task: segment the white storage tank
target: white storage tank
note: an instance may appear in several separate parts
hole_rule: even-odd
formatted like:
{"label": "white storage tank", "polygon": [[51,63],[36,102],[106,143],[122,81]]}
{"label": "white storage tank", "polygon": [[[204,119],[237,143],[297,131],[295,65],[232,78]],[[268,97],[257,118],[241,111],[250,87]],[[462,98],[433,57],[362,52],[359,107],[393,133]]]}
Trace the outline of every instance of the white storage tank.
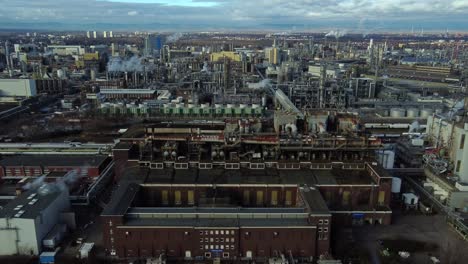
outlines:
{"label": "white storage tank", "polygon": [[425,119],[431,116],[432,116],[432,115],[434,112],[434,110],[429,108],[425,108],[427,109],[423,109],[422,108],[421,113],[420,117]]}
{"label": "white storage tank", "polygon": [[392,108],[390,112],[390,117],[395,118],[403,118],[405,117],[405,113],[406,111],[404,109],[400,108]]}
{"label": "white storage tank", "polygon": [[400,178],[394,177],[392,179],[392,187],[391,192],[394,194],[399,194],[401,191],[402,180]]}
{"label": "white storage tank", "polygon": [[411,108],[407,110],[407,114],[406,116],[410,118],[415,118],[419,117],[419,109],[415,108]]}

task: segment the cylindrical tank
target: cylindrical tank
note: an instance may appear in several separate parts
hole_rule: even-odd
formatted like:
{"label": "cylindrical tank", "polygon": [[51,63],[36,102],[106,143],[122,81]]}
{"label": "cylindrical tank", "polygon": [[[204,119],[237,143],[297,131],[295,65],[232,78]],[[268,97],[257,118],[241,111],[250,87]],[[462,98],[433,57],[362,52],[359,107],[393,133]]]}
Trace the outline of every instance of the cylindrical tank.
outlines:
{"label": "cylindrical tank", "polygon": [[397,194],[401,192],[401,190],[402,180],[400,178],[394,177],[392,179],[392,188],[391,192],[395,194]]}
{"label": "cylindrical tank", "polygon": [[422,117],[420,118],[427,118],[431,116],[434,112],[434,110],[429,108],[425,108],[427,109],[422,109],[421,112],[420,116]]}
{"label": "cylindrical tank", "polygon": [[410,108],[407,110],[407,114],[406,116],[410,118],[415,118],[419,117],[419,109],[415,108]]}
{"label": "cylindrical tank", "polygon": [[390,112],[390,117],[395,118],[401,118],[405,117],[405,110],[401,108],[392,108]]}

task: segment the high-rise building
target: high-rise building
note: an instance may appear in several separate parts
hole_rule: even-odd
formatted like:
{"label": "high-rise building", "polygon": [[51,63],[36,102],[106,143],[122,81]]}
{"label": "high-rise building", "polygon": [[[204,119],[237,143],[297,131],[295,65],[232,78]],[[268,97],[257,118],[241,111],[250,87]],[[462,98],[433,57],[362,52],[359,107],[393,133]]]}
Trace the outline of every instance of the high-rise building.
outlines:
{"label": "high-rise building", "polygon": [[95,30],[93,33],[93,38],[96,39],[97,39],[97,33]]}
{"label": "high-rise building", "polygon": [[109,37],[112,38],[113,38],[113,31],[110,31],[109,33]]}
{"label": "high-rise building", "polygon": [[87,38],[91,38],[91,33],[92,32],[88,31],[86,33]]}
{"label": "high-rise building", "polygon": [[104,31],[103,33],[103,37],[106,38],[107,38],[107,34],[108,35],[107,31]]}
{"label": "high-rise building", "polygon": [[156,35],[148,34],[145,39],[144,55],[147,56],[151,56],[157,54],[159,54],[160,50],[163,48],[163,44],[164,44],[161,36],[160,35]]}
{"label": "high-rise building", "polygon": [[265,56],[271,64],[275,64],[276,65],[281,63],[281,57],[280,49],[279,49],[276,47],[270,47],[272,48],[267,48],[265,51]]}

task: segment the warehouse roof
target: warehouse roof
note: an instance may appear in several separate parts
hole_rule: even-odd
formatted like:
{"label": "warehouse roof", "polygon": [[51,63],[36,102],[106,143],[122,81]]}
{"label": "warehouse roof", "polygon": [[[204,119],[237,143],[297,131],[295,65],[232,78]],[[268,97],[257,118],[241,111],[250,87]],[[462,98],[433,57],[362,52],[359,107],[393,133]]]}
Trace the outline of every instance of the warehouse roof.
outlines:
{"label": "warehouse roof", "polygon": [[81,166],[92,167],[96,167],[102,164],[108,157],[105,155],[15,155],[11,156],[4,156],[0,161],[0,166],[6,167],[7,166],[58,166],[65,167],[69,166],[72,167]]}
{"label": "warehouse roof", "polygon": [[12,200],[0,210],[0,218],[13,218],[34,219],[38,217],[44,210],[50,206],[52,202],[62,196],[63,192],[58,189],[54,190],[44,195],[37,192],[37,190],[33,190],[25,192],[16,198]]}

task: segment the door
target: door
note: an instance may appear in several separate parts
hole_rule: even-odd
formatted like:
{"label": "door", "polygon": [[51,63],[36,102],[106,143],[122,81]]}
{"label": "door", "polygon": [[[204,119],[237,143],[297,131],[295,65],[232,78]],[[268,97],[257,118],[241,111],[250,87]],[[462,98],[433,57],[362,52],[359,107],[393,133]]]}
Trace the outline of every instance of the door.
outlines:
{"label": "door", "polygon": [[384,205],[385,203],[385,191],[381,191],[379,192],[378,201],[378,205]]}

